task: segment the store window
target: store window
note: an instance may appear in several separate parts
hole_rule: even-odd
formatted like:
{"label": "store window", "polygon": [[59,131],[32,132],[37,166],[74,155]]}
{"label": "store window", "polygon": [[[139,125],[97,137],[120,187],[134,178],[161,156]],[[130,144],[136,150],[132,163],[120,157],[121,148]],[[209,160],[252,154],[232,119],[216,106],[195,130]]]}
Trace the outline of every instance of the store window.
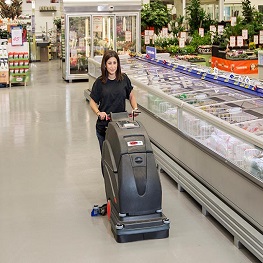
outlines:
{"label": "store window", "polygon": [[206,4],[204,5],[203,6],[204,11],[205,9],[206,14],[211,15],[209,16],[213,19],[215,19],[215,5],[213,4]]}
{"label": "store window", "polygon": [[[240,4],[225,4],[224,7],[224,20],[226,21],[230,21],[233,16],[237,17],[238,16],[242,16],[242,5]],[[218,4],[205,4],[200,6],[205,10],[206,14],[208,14],[210,15],[212,19],[218,20],[219,18],[219,8]]]}
{"label": "store window", "polygon": [[212,19],[217,20],[219,19],[219,11],[218,4],[205,4],[200,6],[205,10],[206,14],[209,14]]}
{"label": "store window", "polygon": [[242,16],[242,5],[240,4],[233,4],[229,5],[225,5],[224,8],[224,20],[226,21],[230,21],[232,16],[233,17]]}

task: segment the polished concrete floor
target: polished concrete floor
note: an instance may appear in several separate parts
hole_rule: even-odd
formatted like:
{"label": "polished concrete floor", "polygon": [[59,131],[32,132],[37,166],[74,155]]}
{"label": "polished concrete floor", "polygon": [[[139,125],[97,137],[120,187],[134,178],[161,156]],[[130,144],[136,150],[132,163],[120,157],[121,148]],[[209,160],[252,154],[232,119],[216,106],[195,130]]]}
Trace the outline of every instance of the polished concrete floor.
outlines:
{"label": "polished concrete floor", "polygon": [[31,65],[32,77],[29,86],[13,86],[9,88],[0,88],[0,263],[98,263],[102,262],[127,263],[163,262],[198,263],[233,263],[260,262],[245,249],[238,249],[233,244],[233,237],[219,224],[213,218],[202,215],[201,208],[187,193],[178,191],[177,185],[164,174],[161,175],[163,190],[163,211],[171,220],[170,238],[160,240],[151,240],[118,244],[113,237],[107,217],[90,217],[92,205],[105,203],[104,185],[100,169],[100,156],[98,144],[95,134],[95,117],[82,93],[88,86],[88,82],[78,82],[68,83],[62,80],[59,60],[45,63],[36,63]]}

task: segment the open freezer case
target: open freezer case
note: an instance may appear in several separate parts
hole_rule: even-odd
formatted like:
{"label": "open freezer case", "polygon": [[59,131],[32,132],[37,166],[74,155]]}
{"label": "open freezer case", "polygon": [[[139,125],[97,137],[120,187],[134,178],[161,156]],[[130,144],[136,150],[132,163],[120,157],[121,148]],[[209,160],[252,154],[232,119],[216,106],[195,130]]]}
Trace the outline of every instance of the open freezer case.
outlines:
{"label": "open freezer case", "polygon": [[62,76],[65,80],[70,81],[77,79],[88,79],[88,59],[98,55],[103,55],[106,49],[111,49],[115,50],[120,54],[124,54],[128,52],[139,52],[141,47],[140,38],[140,17],[141,1],[137,0],[133,0],[128,2],[123,0],[115,1],[99,1],[89,0],[83,1],[63,0],[65,24],[65,57],[62,61]]}
{"label": "open freezer case", "polygon": [[[181,167],[209,189],[215,195],[249,223],[244,235],[242,223],[238,224],[238,220],[233,219],[233,223],[236,233],[241,236],[243,244],[259,258],[263,260],[263,211],[262,206],[263,192],[263,99],[247,93],[190,76],[152,63],[134,58],[128,58],[121,61],[122,71],[127,73],[133,85],[139,108],[143,113],[138,117],[144,125],[153,143]],[[88,61],[94,69],[89,73],[92,79],[98,77],[100,63],[94,60]],[[216,203],[213,207],[217,210],[221,207]],[[231,212],[225,220],[231,221]],[[176,180],[184,177],[181,173]],[[225,214],[223,207],[221,213]],[[199,188],[193,191],[198,192]]]}

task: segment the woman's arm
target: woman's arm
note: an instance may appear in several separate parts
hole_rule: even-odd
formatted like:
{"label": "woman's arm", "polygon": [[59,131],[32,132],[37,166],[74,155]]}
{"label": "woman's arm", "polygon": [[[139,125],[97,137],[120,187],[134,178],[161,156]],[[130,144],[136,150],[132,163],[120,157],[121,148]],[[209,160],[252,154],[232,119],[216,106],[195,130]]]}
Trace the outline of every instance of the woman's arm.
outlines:
{"label": "woman's arm", "polygon": [[90,103],[89,103],[91,108],[96,115],[99,115],[97,114],[101,111],[99,111],[97,103],[91,98],[90,99]]}
{"label": "woman's arm", "polygon": [[135,96],[133,93],[133,91],[131,91],[129,97],[130,104],[133,110],[138,109],[138,108]]}
{"label": "woman's arm", "polygon": [[102,120],[103,120],[105,119],[107,115],[106,112],[101,112],[99,111],[97,103],[91,98],[90,97],[90,101],[89,103],[91,108],[96,115]]}

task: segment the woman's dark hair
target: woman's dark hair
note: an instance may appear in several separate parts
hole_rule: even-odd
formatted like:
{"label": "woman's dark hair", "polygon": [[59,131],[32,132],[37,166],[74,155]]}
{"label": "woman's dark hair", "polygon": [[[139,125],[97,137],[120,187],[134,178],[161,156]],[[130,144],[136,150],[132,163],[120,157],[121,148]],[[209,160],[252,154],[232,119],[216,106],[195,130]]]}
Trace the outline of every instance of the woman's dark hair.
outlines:
{"label": "woman's dark hair", "polygon": [[101,66],[101,70],[102,76],[101,74],[102,83],[106,84],[108,77],[108,72],[106,68],[106,63],[111,57],[115,57],[117,61],[116,79],[118,81],[122,80],[123,78],[121,71],[120,60],[118,54],[113,50],[106,50],[104,54],[102,59]]}

